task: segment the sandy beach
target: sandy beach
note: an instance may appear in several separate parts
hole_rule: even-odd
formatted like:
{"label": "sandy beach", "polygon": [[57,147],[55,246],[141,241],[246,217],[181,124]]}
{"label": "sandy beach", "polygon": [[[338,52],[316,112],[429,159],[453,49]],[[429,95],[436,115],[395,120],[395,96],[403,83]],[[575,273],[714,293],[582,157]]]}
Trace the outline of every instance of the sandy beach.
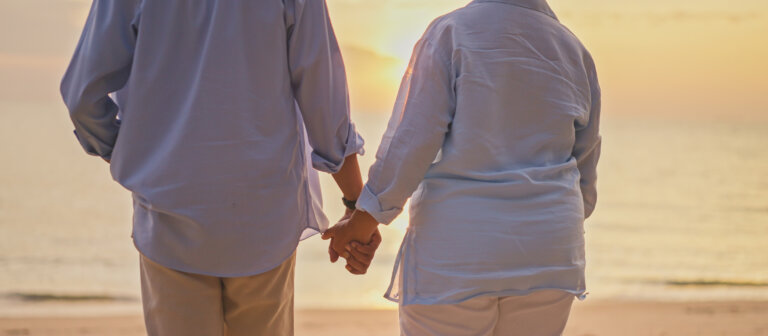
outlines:
{"label": "sandy beach", "polygon": [[[632,302],[609,301],[576,303],[565,336],[605,336],[620,335],[624,336],[727,335],[745,336],[752,335],[768,335],[768,302],[712,302],[708,303]],[[21,316],[0,318],[0,336],[39,335],[61,336],[70,335],[105,335],[136,336],[145,335],[140,314],[120,315],[100,314],[96,316],[65,316]],[[296,335],[328,336],[363,335],[398,335],[397,312],[392,310],[297,310],[296,315]]]}

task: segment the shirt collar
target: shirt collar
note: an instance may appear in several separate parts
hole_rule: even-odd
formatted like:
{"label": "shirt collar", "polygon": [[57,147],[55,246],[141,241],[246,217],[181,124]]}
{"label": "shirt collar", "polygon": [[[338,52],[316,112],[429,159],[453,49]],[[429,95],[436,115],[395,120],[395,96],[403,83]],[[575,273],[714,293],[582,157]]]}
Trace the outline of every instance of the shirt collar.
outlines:
{"label": "shirt collar", "polygon": [[492,2],[503,3],[516,6],[521,7],[540,12],[551,17],[556,20],[558,20],[556,15],[548,4],[546,0],[474,0],[474,2]]}

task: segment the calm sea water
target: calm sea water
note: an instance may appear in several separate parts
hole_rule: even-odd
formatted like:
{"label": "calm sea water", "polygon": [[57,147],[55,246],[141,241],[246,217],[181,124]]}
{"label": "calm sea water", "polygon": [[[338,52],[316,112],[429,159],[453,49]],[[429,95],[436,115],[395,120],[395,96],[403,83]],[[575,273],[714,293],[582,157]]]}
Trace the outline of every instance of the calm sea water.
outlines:
{"label": "calm sea water", "polygon": [[[604,149],[600,167],[599,204],[595,214],[587,223],[589,299],[693,300],[768,299],[768,124],[767,120],[723,121],[679,118],[614,116],[606,115],[603,121]],[[67,115],[59,104],[1,104],[0,111],[0,314],[37,300],[56,299],[121,298],[134,303],[139,294],[138,256],[130,240],[131,196],[109,178],[107,164],[83,154],[72,135]],[[362,277],[347,275],[342,265],[327,262],[326,243],[316,236],[300,245],[297,264],[296,301],[299,307],[395,308],[381,297],[388,282],[395,254],[408,221],[405,215],[383,230],[385,240],[368,275]],[[354,118],[368,143],[362,164],[367,171],[386,122],[387,113],[357,113]],[[331,218],[338,218],[342,211],[333,182],[327,175],[323,180],[325,205]]]}

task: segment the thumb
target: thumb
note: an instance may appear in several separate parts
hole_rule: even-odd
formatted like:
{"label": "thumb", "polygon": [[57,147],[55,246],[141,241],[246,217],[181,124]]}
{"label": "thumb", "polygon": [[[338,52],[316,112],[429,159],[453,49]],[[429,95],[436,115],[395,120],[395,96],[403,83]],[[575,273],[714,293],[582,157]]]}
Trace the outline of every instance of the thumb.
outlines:
{"label": "thumb", "polygon": [[334,263],[339,259],[339,256],[337,252],[329,245],[328,251],[330,259],[331,262]]}
{"label": "thumb", "polygon": [[335,235],[336,227],[331,227],[324,232],[321,237],[323,240],[327,240],[333,238]]}

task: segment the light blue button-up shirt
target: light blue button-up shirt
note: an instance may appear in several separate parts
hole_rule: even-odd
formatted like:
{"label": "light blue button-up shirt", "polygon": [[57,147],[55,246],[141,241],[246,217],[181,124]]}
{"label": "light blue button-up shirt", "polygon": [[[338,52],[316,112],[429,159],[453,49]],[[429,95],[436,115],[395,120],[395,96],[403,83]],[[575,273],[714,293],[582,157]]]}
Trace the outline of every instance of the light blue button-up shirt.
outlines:
{"label": "light blue button-up shirt", "polygon": [[599,119],[600,93],[593,59],[575,36],[562,25],[544,0],[479,0],[435,20],[417,44],[392,115],[357,207],[386,224],[400,213],[407,199],[412,195],[409,227],[404,240],[387,297],[405,304],[448,304],[483,295],[500,296],[521,295],[540,289],[559,289],[580,296],[585,293],[583,220],[592,213],[596,202],[596,167],[600,151]]}
{"label": "light blue button-up shirt", "polygon": [[134,240],[137,248],[151,260],[181,271],[220,276],[244,276],[269,271],[291,255],[306,229],[323,230],[327,222],[318,207],[316,175],[306,167],[332,173],[339,170],[346,156],[362,152],[363,143],[349,117],[346,77],[342,59],[323,0],[279,0],[261,1],[239,0],[95,0],[78,46],[62,84],[62,94],[71,115],[79,141],[88,153],[110,159],[113,178],[134,193]]}

